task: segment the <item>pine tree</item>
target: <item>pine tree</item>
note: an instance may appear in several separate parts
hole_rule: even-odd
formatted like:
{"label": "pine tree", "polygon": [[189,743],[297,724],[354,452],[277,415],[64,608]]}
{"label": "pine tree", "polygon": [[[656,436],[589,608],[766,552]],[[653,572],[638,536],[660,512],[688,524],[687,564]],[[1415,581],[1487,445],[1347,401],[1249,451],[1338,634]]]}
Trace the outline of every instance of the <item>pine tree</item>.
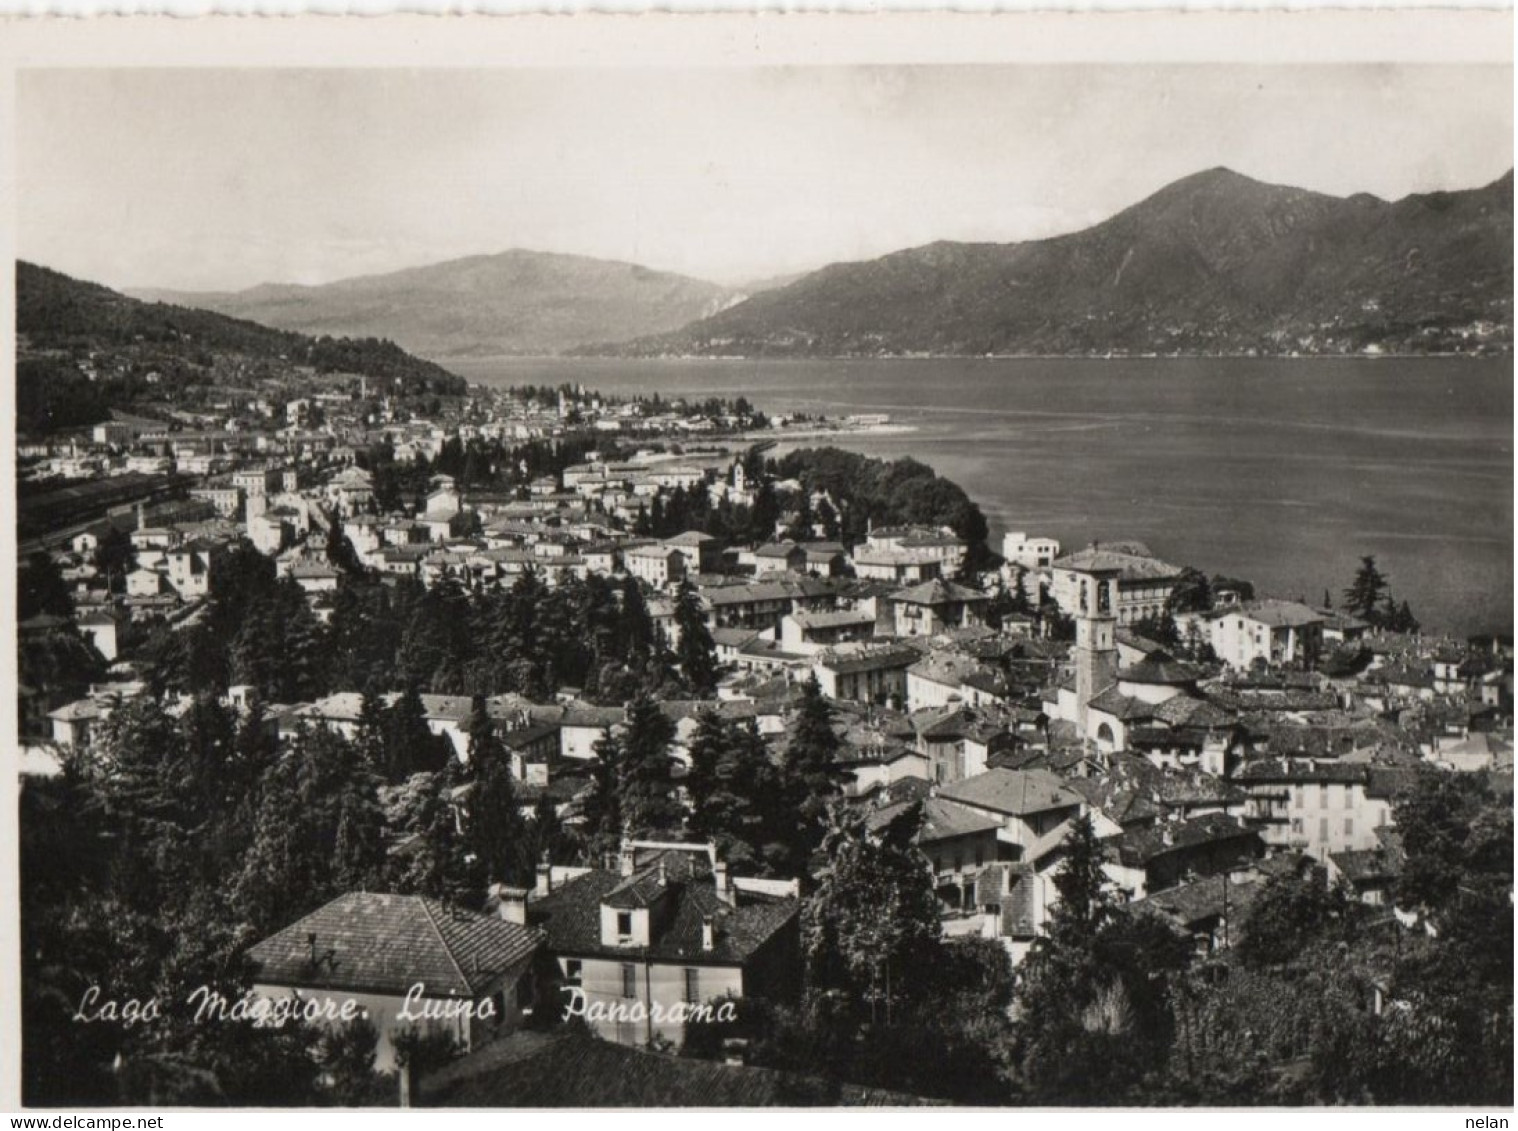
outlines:
{"label": "pine tree", "polygon": [[511,882],[519,879],[531,866],[526,828],[515,789],[509,752],[496,734],[483,697],[476,696],[466,728],[469,738],[469,767],[473,782],[466,803],[465,843],[482,883]]}
{"label": "pine tree", "polygon": [[875,833],[867,832],[865,814],[844,805],[830,806],[821,847],[826,863],[819,886],[804,902],[802,924],[807,990],[811,996],[835,991],[874,1020],[890,1023],[896,1010],[908,1005],[924,987],[923,971],[933,968],[941,949],[942,932],[938,902],[932,890],[931,871],[912,842],[922,819],[917,805]]}
{"label": "pine tree", "polygon": [[386,776],[388,771],[386,759],[386,734],[388,727],[388,716],[379,684],[371,683],[363,690],[354,740],[355,749],[362,763],[375,773]]}
{"label": "pine tree", "polygon": [[429,728],[418,687],[410,683],[387,712],[384,765],[386,778],[393,783],[402,781],[415,773],[439,771],[451,755],[451,743],[444,737],[434,736]]}
{"label": "pine tree", "polygon": [[[685,783],[690,803],[689,829],[715,842],[720,855],[738,875],[769,869],[765,849],[775,838],[775,812],[766,806],[781,792],[777,768],[771,763],[765,743],[752,724],[731,724],[714,711],[709,709],[699,715],[697,731],[690,744],[692,764]],[[787,811],[783,830],[794,824],[794,814]]]}
{"label": "pine tree", "polygon": [[620,658],[628,665],[635,666],[646,660],[654,644],[654,625],[638,581],[631,577],[625,577],[621,584],[621,636],[623,651]]}
{"label": "pine tree", "polygon": [[834,730],[832,708],[813,675],[802,687],[802,698],[792,727],[781,768],[781,785],[777,799],[790,824],[789,832],[780,839],[786,861],[775,865],[794,874],[805,873],[808,860],[821,842],[829,801],[839,793],[836,755],[842,743]]}
{"label": "pine tree", "polygon": [[262,779],[252,841],[232,886],[233,900],[257,931],[266,932],[288,923],[346,890],[381,887],[385,861],[383,816],[378,806],[377,779],[362,763],[350,744],[335,732],[320,728],[303,731]]}
{"label": "pine tree", "polygon": [[595,757],[590,766],[591,787],[581,803],[581,816],[586,838],[586,852],[589,859],[596,860],[606,853],[616,850],[625,831],[620,784],[622,766],[625,759],[625,748],[618,728],[614,728],[594,744]]}
{"label": "pine tree", "polygon": [[342,521],[334,514],[330,519],[325,549],[325,553],[328,563],[343,574],[358,576],[364,574],[364,568],[351,541],[343,530]]}
{"label": "pine tree", "polygon": [[1344,606],[1349,613],[1372,624],[1379,624],[1381,619],[1381,605],[1388,588],[1388,581],[1377,569],[1374,556],[1367,555],[1361,558],[1361,564],[1350,587],[1344,592]]}
{"label": "pine tree", "polygon": [[715,692],[717,673],[716,649],[695,589],[688,581],[681,581],[675,602],[674,619],[679,635],[676,655],[679,668],[686,682],[699,697],[708,697]]}
{"label": "pine tree", "polygon": [[716,710],[709,708],[702,710],[697,717],[697,729],[689,744],[690,768],[685,781],[685,786],[692,811],[690,820],[691,830],[701,833],[711,833],[712,825],[710,803],[718,787],[719,766],[728,755],[731,738],[729,727]]}
{"label": "pine tree", "polygon": [[675,797],[670,747],[675,735],[674,725],[653,700],[645,694],[629,705],[626,731],[622,739],[622,756],[617,783],[621,814],[627,831],[635,836],[666,832],[679,826],[682,811]]}
{"label": "pine tree", "polygon": [[774,537],[776,525],[780,516],[780,509],[771,483],[765,482],[756,493],[749,517],[750,528],[748,532],[749,540],[755,542],[767,542]]}

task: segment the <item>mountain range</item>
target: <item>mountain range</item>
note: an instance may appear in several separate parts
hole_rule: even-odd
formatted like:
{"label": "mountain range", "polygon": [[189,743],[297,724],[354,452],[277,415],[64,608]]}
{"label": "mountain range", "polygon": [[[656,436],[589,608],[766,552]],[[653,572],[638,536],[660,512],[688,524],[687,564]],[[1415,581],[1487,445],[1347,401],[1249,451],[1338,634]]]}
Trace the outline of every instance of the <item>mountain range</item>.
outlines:
{"label": "mountain range", "polygon": [[554,354],[633,357],[714,356],[758,357],[1175,354],[1493,353],[1512,348],[1513,173],[1482,188],[1383,200],[1365,193],[1345,198],[1261,182],[1220,167],[1181,179],[1097,225],[1059,237],[1012,243],[939,242],[736,289],[625,263],[518,250],[315,286],[265,285],[234,293],[136,292],[304,333],[383,336],[428,357]]}
{"label": "mountain range", "polygon": [[1391,203],[1365,194],[1344,198],[1262,183],[1223,168],[1184,178],[1096,226],[1060,237],[1009,244],[934,243],[863,262],[832,265],[674,332],[584,351],[623,356],[827,356],[1069,354],[1291,354],[1503,352],[1511,346],[1513,255],[1513,173],[1481,189],[1416,195]]}
{"label": "mountain range", "polygon": [[198,307],[301,333],[385,337],[412,352],[431,357],[555,354],[590,342],[620,340],[674,330],[741,300],[745,294],[708,282],[627,263],[517,249],[314,286],[267,284],[236,292],[134,291],[136,297]]}
{"label": "mountain range", "polygon": [[105,420],[113,409],[141,411],[144,404],[192,406],[199,401],[222,399],[217,390],[248,389],[265,382],[304,384],[328,374],[362,375],[374,390],[404,398],[464,395],[467,382],[433,362],[414,357],[387,340],[306,336],[199,309],[148,302],[20,260],[15,269],[17,335],[15,409],[18,433],[41,434]]}

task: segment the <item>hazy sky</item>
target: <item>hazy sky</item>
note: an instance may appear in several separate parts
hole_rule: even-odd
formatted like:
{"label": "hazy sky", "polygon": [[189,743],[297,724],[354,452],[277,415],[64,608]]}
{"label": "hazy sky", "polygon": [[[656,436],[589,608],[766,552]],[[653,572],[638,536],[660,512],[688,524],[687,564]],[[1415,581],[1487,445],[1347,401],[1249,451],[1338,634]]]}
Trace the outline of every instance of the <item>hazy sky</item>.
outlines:
{"label": "hazy sky", "polygon": [[1071,231],[1108,216],[1176,178],[1220,164],[1264,180],[1339,194],[1368,191],[1384,197],[1488,183],[1512,167],[1512,70],[1504,66],[996,66],[968,67],[788,67],[745,70],[25,70],[18,76],[19,255],[115,287],[239,288],[267,281],[312,283],[518,247],[622,259],[730,283],[876,255],[938,239],[1013,241]]}

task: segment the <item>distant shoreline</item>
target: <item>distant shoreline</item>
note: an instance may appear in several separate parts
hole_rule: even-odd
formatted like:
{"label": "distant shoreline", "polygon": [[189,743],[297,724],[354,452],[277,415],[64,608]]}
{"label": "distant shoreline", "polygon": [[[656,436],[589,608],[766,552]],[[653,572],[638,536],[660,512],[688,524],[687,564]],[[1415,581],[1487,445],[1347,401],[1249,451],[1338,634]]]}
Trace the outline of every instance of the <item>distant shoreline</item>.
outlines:
{"label": "distant shoreline", "polygon": [[1160,354],[1140,353],[1128,354],[1067,353],[860,355],[759,356],[682,354],[678,355],[583,355],[561,354],[531,355],[520,354],[450,356],[415,355],[445,368],[451,365],[477,365],[609,363],[651,363],[666,364],[699,363],[756,364],[957,361],[973,362],[1038,361],[1188,361],[1339,362],[1360,361],[1371,363],[1393,360],[1487,361],[1512,359],[1512,350],[1485,353],[1455,352],[1308,354],[1192,353]]}

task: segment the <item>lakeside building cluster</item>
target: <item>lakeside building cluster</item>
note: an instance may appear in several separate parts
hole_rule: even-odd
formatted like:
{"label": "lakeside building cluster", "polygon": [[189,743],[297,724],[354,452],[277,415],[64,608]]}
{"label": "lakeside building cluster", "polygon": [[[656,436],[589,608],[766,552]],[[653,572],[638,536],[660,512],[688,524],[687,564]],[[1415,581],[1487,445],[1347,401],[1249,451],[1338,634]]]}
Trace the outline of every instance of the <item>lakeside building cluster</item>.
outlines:
{"label": "lakeside building cluster", "polygon": [[[680,779],[701,712],[748,720],[776,753],[794,725],[802,685],[813,679],[832,705],[844,797],[880,828],[914,804],[924,811],[916,842],[939,898],[945,933],[996,939],[1019,962],[1048,923],[1071,822],[1087,817],[1103,842],[1111,890],[1164,916],[1206,952],[1225,948],[1267,878],[1314,862],[1410,927],[1417,917],[1391,898],[1403,856],[1392,808],[1425,764],[1487,777],[1498,794],[1512,796],[1512,654],[1510,640],[1452,641],[1384,632],[1341,612],[1217,587],[1207,607],[1173,615],[1181,646],[1147,639],[1140,627],[1170,614],[1183,571],[1138,543],[1113,540],[1069,552],[1049,538],[1007,534],[999,569],[970,570],[971,547],[946,526],[872,527],[857,544],[813,536],[730,546],[699,530],[648,538],[632,533],[640,514],[676,490],[749,506],[761,488],[732,449],[670,451],[668,437],[731,434],[743,420],[641,412],[570,394],[551,405],[494,397],[483,421],[346,421],[343,402],[312,397],[270,407],[272,428],[230,432],[197,418],[171,430],[122,421],[96,426],[89,441],[22,447],[107,513],[33,536],[72,589],[75,617],[37,616],[18,625],[23,642],[78,631],[109,666],[110,677],[83,697],[56,703],[46,688],[22,688],[23,773],[56,773],[63,753],[88,748],[104,719],[146,688],[123,641],[127,625],[194,623],[225,551],[245,538],[325,617],[345,576],[325,552],[334,531],[349,542],[361,567],[393,582],[507,587],[529,570],[550,586],[593,575],[637,580],[659,633],[677,644],[676,592],[692,586],[723,669],[713,699],[660,703],[676,730],[669,756]],[[426,1000],[491,1001],[491,1013],[446,1019],[461,1044],[477,1050],[544,1007],[534,969],[541,958],[580,993],[599,1035],[630,1046],[682,1036],[682,1010],[721,996],[793,994],[799,979],[800,876],[765,880],[735,876],[711,844],[629,841],[599,865],[544,860],[532,888],[494,888],[488,908],[466,913],[416,897],[350,892],[253,946],[261,993],[362,994],[373,1015],[393,1021],[423,982]],[[569,428],[635,436],[648,443],[630,460],[593,458],[503,491],[470,490],[439,474],[418,506],[376,514],[374,481],[357,454],[378,433],[401,459],[435,455],[449,438],[553,439]],[[597,742],[625,725],[625,712],[563,688],[544,702],[503,694],[485,704],[510,755],[525,816],[546,799],[566,825],[579,819]],[[354,687],[311,702],[267,705],[269,725],[284,739],[311,725],[353,735],[363,700]],[[427,725],[467,760],[469,698],[422,695]],[[120,585],[93,562],[113,528],[131,547]],[[807,490],[795,481],[766,484],[784,496]],[[403,938],[407,963],[389,961]]]}

